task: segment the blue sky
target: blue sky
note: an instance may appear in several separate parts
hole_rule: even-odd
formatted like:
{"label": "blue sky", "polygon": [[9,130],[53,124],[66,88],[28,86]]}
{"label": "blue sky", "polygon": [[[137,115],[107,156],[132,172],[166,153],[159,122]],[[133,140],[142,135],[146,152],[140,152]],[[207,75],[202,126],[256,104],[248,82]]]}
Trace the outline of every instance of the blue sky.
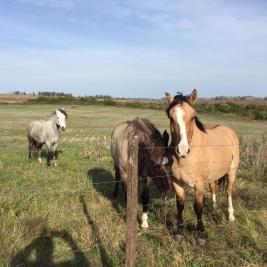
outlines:
{"label": "blue sky", "polygon": [[163,97],[165,90],[174,93],[179,90],[186,93],[197,87],[200,97],[224,95],[244,95],[267,96],[267,1],[255,1],[187,0],[86,0],[0,0],[0,93],[16,90],[23,90],[28,92],[50,90],[69,92],[78,95],[106,94],[118,97]]}

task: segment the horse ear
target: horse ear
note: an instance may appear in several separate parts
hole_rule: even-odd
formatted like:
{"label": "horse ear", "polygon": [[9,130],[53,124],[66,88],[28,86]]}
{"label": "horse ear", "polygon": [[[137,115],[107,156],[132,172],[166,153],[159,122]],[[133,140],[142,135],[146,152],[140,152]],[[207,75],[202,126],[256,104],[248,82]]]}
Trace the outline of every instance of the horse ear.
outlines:
{"label": "horse ear", "polygon": [[169,135],[167,131],[165,130],[163,134],[163,139],[164,147],[168,147],[169,139]]}
{"label": "horse ear", "polygon": [[191,94],[187,96],[187,97],[189,104],[192,104],[196,101],[197,97],[197,91],[198,90],[194,89]]}
{"label": "horse ear", "polygon": [[165,92],[167,102],[169,103],[167,104],[171,104],[172,103],[174,98],[167,92]]}

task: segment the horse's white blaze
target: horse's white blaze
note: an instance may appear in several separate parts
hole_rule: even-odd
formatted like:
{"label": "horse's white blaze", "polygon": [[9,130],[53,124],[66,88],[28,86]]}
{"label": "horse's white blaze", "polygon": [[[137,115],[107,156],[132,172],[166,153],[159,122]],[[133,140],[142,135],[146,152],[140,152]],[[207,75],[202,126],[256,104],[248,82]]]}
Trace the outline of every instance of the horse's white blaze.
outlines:
{"label": "horse's white blaze", "polygon": [[148,217],[147,212],[143,212],[141,219],[142,220],[141,227],[144,228],[148,228],[149,227],[148,222]]}
{"label": "horse's white blaze", "polygon": [[184,120],[184,112],[181,107],[177,107],[176,110],[176,119],[179,126],[181,139],[178,145],[179,153],[182,156],[186,156],[188,152],[189,148],[186,132],[186,126]]}
{"label": "horse's white blaze", "polygon": [[232,197],[230,194],[228,197],[228,207],[229,221],[233,222],[235,219],[234,214],[233,216],[234,212],[234,211],[232,203]]}

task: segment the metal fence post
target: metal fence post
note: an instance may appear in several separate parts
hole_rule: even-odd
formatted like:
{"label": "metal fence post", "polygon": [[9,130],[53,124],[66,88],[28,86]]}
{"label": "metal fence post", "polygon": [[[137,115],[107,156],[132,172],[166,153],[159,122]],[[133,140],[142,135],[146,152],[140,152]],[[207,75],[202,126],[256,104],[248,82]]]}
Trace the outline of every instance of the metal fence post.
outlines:
{"label": "metal fence post", "polygon": [[137,188],[138,182],[138,136],[135,135],[129,142],[129,148],[128,169],[127,192],[127,219],[126,242],[126,252],[125,267],[136,267],[136,249],[137,227],[137,198],[138,192]]}

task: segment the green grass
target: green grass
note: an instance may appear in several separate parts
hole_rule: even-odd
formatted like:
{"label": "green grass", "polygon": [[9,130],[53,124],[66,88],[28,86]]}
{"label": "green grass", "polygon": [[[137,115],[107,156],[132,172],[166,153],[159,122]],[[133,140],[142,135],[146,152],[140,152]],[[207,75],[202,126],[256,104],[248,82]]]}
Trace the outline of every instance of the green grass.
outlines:
{"label": "green grass", "polygon": [[[125,208],[122,196],[120,207],[114,207],[110,200],[113,189],[113,184],[92,185],[92,182],[113,180],[114,171],[109,150],[109,139],[112,128],[121,121],[132,119],[137,116],[149,118],[161,131],[168,128],[169,123],[163,111],[100,106],[65,106],[69,116],[68,129],[63,134],[58,148],[59,149],[58,167],[47,168],[45,161],[40,165],[36,160],[28,161],[26,130],[27,123],[34,119],[45,119],[57,106],[49,105],[0,105],[0,266],[13,266],[23,263],[28,266],[47,266],[53,262],[59,266],[124,266],[125,226]],[[174,240],[171,230],[175,225],[176,209],[173,201],[166,204],[156,196],[151,199],[152,206],[149,214],[150,230],[138,230],[137,260],[138,266],[257,266],[266,264],[267,259],[266,250],[267,223],[266,198],[266,148],[267,126],[265,122],[234,120],[220,115],[210,116],[200,114],[200,118],[206,123],[221,123],[235,129],[242,140],[242,150],[240,170],[234,193],[234,202],[236,222],[232,224],[227,222],[227,205],[224,191],[218,193],[218,210],[215,214],[211,207],[210,195],[207,190],[204,212],[204,220],[208,237],[207,244],[202,249],[196,245],[194,226],[196,221],[192,206],[193,200],[193,190],[187,189],[185,216],[186,226],[185,239],[180,243]],[[142,209],[140,204],[138,209],[139,219]],[[167,220],[167,229],[165,225],[165,212]]]}

